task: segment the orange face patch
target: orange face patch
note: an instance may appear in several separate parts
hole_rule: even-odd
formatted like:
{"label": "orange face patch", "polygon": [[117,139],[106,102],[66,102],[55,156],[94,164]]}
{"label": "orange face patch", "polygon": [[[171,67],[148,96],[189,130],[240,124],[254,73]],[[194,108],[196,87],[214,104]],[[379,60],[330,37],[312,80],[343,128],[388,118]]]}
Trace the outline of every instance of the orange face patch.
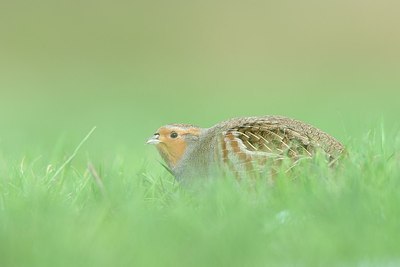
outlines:
{"label": "orange face patch", "polygon": [[158,129],[157,134],[159,134],[159,139],[160,143],[157,144],[157,148],[163,158],[170,168],[174,168],[179,161],[183,156],[187,148],[187,144],[184,138],[186,134],[199,135],[200,131],[198,128],[184,128],[173,126],[165,126]]}

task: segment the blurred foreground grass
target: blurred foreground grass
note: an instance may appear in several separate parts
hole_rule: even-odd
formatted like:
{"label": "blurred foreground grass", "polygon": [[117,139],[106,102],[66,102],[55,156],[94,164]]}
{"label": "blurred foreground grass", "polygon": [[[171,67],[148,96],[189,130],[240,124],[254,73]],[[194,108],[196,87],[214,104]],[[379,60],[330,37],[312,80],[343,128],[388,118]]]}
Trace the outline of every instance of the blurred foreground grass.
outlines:
{"label": "blurred foreground grass", "polygon": [[[400,185],[400,136],[394,130],[385,134],[381,127],[348,144],[349,155],[337,170],[329,169],[317,159],[301,166],[295,172],[295,180],[283,173],[277,177],[275,186],[269,186],[265,180],[259,180],[256,185],[245,182],[238,183],[231,177],[203,183],[200,187],[183,188],[156,162],[139,160],[134,153],[119,152],[118,156],[105,162],[98,161],[85,152],[85,143],[74,160],[54,177],[57,171],[73,152],[61,152],[57,146],[50,153],[51,157],[30,157],[18,158],[4,153],[0,154],[0,266],[397,266],[400,262],[398,243],[400,236],[400,196],[398,192]],[[61,147],[67,143],[64,139],[59,145]]]}

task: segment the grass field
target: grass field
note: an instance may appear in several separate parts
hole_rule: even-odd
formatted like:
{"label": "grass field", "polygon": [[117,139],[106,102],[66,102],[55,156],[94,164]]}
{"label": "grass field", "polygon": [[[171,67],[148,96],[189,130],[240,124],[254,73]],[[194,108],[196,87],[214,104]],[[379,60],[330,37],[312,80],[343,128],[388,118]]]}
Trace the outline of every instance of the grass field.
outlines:
{"label": "grass field", "polygon": [[[0,11],[0,266],[354,266],[400,266],[400,139],[399,106],[400,92],[400,22],[397,3],[390,1],[275,2],[261,1],[188,1],[184,3],[157,1],[102,1],[91,1],[3,1]],[[319,158],[301,165],[291,175],[279,174],[273,187],[262,178],[255,184],[223,177],[189,188],[182,188],[162,166],[156,150],[144,143],[159,126],[170,123],[191,123],[206,127],[231,117],[265,115],[270,114],[286,115],[313,124],[336,137],[346,146],[348,153],[337,169],[329,169]]]}
{"label": "grass field", "polygon": [[[155,155],[139,159],[137,153],[112,150],[108,153],[115,155],[104,162],[91,156],[96,150],[88,151],[89,144],[84,143],[72,161],[68,161],[74,146],[67,146],[66,138],[60,141],[49,151],[39,149],[43,154],[26,154],[22,158],[3,152],[0,158],[0,236],[1,266],[396,266],[400,264],[399,240],[400,196],[398,192],[400,184],[400,137],[394,133],[382,134],[381,128],[377,128],[359,140],[348,144],[349,155],[337,170],[329,169],[318,160],[302,165],[290,178],[283,174],[278,177],[274,186],[269,186],[262,180],[251,186],[247,182],[238,183],[233,179],[227,178],[205,183],[200,187],[186,189],[179,186],[174,180],[155,160]],[[86,143],[94,143],[89,137]]]}

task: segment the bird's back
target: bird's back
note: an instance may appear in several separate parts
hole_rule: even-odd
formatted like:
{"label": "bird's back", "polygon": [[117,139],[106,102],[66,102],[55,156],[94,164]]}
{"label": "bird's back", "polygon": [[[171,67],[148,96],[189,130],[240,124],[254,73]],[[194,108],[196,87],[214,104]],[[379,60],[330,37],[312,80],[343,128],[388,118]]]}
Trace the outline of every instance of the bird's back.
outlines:
{"label": "bird's back", "polygon": [[[343,153],[344,147],[340,142],[330,135],[311,125],[297,120],[281,116],[264,116],[262,117],[247,117],[231,119],[220,123],[213,127],[217,128],[216,134],[218,135],[217,131],[224,136],[227,133],[235,134],[237,132],[238,137],[245,142],[264,144],[263,141],[271,141],[275,143],[279,142],[281,146],[285,147],[291,143],[301,145],[305,147],[309,146],[311,148],[316,146],[320,147],[328,154],[333,157]],[[255,150],[250,145],[249,150]]]}

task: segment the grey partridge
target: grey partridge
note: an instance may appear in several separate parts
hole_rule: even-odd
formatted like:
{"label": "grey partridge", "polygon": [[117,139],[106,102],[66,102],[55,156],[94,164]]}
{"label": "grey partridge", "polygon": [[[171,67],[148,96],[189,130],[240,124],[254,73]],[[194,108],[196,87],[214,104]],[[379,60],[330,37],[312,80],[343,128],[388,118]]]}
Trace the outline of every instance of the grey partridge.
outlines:
{"label": "grey partridge", "polygon": [[297,120],[279,116],[264,116],[262,117],[247,117],[231,119],[217,124],[210,128],[201,128],[188,124],[172,124],[161,127],[147,142],[147,144],[154,144],[173,175],[179,180],[209,176],[215,169],[229,170],[236,174],[262,171],[268,162],[276,162],[288,158],[297,161],[302,158],[311,158],[318,150],[323,152],[330,161],[334,161],[344,150],[344,146],[330,135],[310,125]]}

